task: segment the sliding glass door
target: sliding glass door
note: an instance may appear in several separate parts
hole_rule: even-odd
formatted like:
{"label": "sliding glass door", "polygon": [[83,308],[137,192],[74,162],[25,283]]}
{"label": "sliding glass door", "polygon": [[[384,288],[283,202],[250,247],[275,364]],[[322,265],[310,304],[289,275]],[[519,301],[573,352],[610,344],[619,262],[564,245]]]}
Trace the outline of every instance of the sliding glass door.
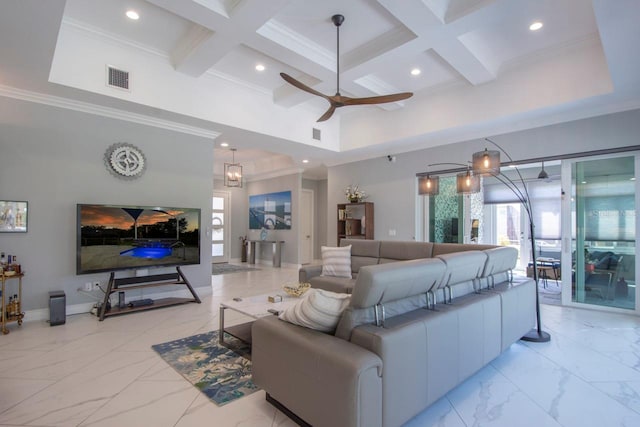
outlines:
{"label": "sliding glass door", "polygon": [[636,156],[626,156],[593,160],[577,161],[571,163],[571,189],[570,193],[571,229],[571,278],[570,299],[571,303],[603,306],[638,311],[636,291],[636,232],[637,228],[636,211]]}

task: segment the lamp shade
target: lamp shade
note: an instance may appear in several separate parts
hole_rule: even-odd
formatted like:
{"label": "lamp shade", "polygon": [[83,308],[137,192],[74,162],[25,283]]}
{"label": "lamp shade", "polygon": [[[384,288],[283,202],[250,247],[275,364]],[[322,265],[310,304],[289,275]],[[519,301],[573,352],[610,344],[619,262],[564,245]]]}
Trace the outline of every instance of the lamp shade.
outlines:
{"label": "lamp shade", "polygon": [[456,175],[456,189],[457,193],[462,194],[467,194],[476,193],[480,191],[480,181],[479,176],[472,174],[470,170],[465,171],[467,172],[460,173]]}
{"label": "lamp shade", "polygon": [[419,186],[418,190],[420,195],[435,195],[439,194],[439,177],[427,175],[426,177],[422,176],[419,179]]}
{"label": "lamp shade", "polygon": [[496,150],[487,150],[486,147],[484,151],[474,153],[472,157],[472,167],[474,175],[480,175],[484,176],[491,175],[495,176],[500,174],[500,152]]}

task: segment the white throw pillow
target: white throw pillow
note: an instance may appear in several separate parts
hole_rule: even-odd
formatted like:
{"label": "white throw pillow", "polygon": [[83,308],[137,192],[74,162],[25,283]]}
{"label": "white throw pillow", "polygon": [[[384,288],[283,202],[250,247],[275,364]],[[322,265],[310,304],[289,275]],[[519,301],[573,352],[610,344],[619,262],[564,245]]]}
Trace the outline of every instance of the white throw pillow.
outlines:
{"label": "white throw pillow", "polygon": [[350,302],[350,294],[346,294],[336,293],[320,289],[311,288],[301,300],[294,305],[288,308],[279,315],[280,319],[294,324],[324,332],[330,332],[334,331],[343,312]]}
{"label": "white throw pillow", "polygon": [[322,246],[321,249],[323,263],[321,276],[328,276],[351,278],[351,245],[341,247],[330,247]]}

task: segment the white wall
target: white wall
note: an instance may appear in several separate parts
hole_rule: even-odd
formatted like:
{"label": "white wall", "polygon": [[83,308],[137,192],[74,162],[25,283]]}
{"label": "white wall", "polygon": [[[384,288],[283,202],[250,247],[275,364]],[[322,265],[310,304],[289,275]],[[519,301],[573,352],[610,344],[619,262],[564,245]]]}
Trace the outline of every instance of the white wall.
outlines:
{"label": "white wall", "polygon": [[[329,168],[328,177],[327,235],[329,245],[336,245],[336,204],[345,202],[344,189],[349,185],[357,184],[370,195],[367,201],[374,202],[375,214],[374,237],[380,240],[412,240],[416,234],[415,220],[416,202],[416,173],[449,169],[457,166],[436,166],[429,168],[429,164],[445,162],[466,163],[475,151],[496,148],[483,140],[474,140],[396,155],[396,163],[389,162],[386,156],[365,161],[351,163]],[[514,160],[520,160],[598,150],[609,148],[640,145],[640,109],[625,112],[490,137],[505,149]],[[396,236],[389,236],[389,230],[396,230]],[[509,161],[503,154],[502,162]]]}
{"label": "white wall", "polygon": [[[210,290],[211,280],[211,245],[207,243],[210,238],[207,232],[210,228],[213,163],[213,142],[207,139],[48,106],[0,97],[0,199],[29,201],[28,234],[0,234],[0,251],[17,255],[26,274],[23,280],[23,307],[27,310],[48,307],[48,291],[65,290],[68,305],[93,302],[97,299],[76,290],[88,281],[107,281],[108,273],[76,276],[76,203],[96,203],[201,208],[201,265],[184,266],[183,271],[194,287],[200,287],[202,292]],[[148,165],[145,174],[137,180],[125,181],[112,176],[105,168],[103,157],[106,149],[116,142],[126,142],[136,145],[145,153]],[[150,274],[176,271],[162,268],[150,270]],[[133,273],[121,272],[117,277],[124,277]],[[162,288],[154,288],[154,292],[160,292]]]}

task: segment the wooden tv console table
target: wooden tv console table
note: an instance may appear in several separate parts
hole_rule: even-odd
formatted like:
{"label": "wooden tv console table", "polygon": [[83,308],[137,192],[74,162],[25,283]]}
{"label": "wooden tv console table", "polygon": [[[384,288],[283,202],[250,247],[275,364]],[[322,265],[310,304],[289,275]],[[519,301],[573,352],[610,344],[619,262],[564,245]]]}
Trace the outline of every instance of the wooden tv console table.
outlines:
{"label": "wooden tv console table", "polygon": [[[114,271],[110,273],[110,277],[103,301],[98,314],[100,322],[106,317],[140,311],[182,304],[192,302],[201,303],[200,299],[178,265],[176,273],[171,273],[145,276],[121,278],[116,279]],[[185,285],[193,296],[193,298],[180,298],[174,297],[155,299],[151,305],[135,306],[124,305],[124,307],[112,306],[110,310],[106,311],[107,304],[109,301],[111,294],[128,290],[172,285]]]}

